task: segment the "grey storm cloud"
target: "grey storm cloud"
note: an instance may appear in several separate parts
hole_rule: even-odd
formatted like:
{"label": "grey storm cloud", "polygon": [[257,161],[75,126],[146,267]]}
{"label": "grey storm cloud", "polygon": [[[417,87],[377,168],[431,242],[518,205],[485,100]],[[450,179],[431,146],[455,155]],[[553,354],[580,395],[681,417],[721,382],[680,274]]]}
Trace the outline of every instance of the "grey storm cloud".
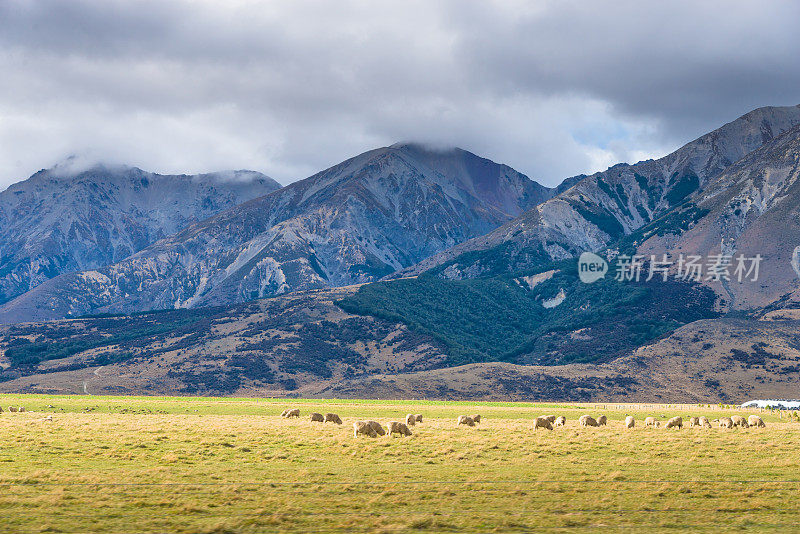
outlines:
{"label": "grey storm cloud", "polygon": [[294,1],[281,2],[225,1],[3,0],[0,13],[0,189],[72,154],[164,172],[193,172],[250,167],[288,184],[367,149],[402,141],[422,141],[438,146],[459,146],[511,166],[550,186],[569,176],[664,153],[758,106],[800,104],[800,33],[796,31],[800,4],[793,2],[512,1]]}

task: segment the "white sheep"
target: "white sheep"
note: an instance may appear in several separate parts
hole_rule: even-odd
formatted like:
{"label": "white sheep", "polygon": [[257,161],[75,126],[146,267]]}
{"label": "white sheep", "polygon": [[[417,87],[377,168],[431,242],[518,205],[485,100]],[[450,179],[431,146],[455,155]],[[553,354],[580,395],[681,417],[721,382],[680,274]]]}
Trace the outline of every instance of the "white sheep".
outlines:
{"label": "white sheep", "polygon": [[473,418],[469,416],[465,415],[460,415],[462,416],[459,416],[457,421],[457,425],[466,425],[471,427],[475,426],[475,423]]}
{"label": "white sheep", "polygon": [[300,416],[300,410],[297,408],[293,409],[289,409],[285,410],[282,416],[287,418],[298,417]]}
{"label": "white sheep", "polygon": [[715,420],[713,421],[718,422],[719,427],[722,428],[731,429],[735,426],[731,418],[727,417],[723,417]]}
{"label": "white sheep", "polygon": [[699,417],[690,417],[689,420],[689,427],[692,428],[698,426],[700,426],[700,422]]}
{"label": "white sheep", "polygon": [[354,437],[357,438],[359,434],[365,435],[372,438],[376,438],[377,434],[375,430],[367,422],[363,421],[358,421],[353,423],[354,433]]}
{"label": "white sheep", "polygon": [[389,435],[391,436],[396,433],[401,435],[401,437],[406,436],[411,436],[412,433],[406,424],[401,422],[393,421],[388,423]]}
{"label": "white sheep", "polygon": [[634,428],[635,426],[635,419],[633,416],[627,415],[625,421],[625,427],[629,429]]}
{"label": "white sheep", "polygon": [[710,423],[708,418],[704,416],[700,416],[699,419],[699,425],[702,427],[707,428],[711,428],[712,426]]}
{"label": "white sheep", "polygon": [[595,427],[599,426],[597,421],[595,419],[588,415],[582,415],[579,419],[579,423],[581,427],[586,427],[588,426]]}
{"label": "white sheep", "polygon": [[552,423],[545,417],[535,417],[534,420],[534,426],[533,424],[534,431],[539,428],[545,428],[549,430],[553,430]]}
{"label": "white sheep", "polygon": [[747,421],[749,426],[751,427],[755,427],[764,428],[765,424],[761,417],[760,417],[756,415],[750,415]]}
{"label": "white sheep", "polygon": [[367,425],[368,423],[376,433],[377,434],[383,437],[386,433],[384,429],[381,424],[375,421],[369,420],[371,421],[366,421]]}
{"label": "white sheep", "polygon": [[646,428],[651,426],[655,428],[659,428],[660,424],[661,423],[655,419],[657,418],[653,417],[647,417],[645,420],[645,424]]}
{"label": "white sheep", "polygon": [[683,422],[682,417],[678,416],[674,417],[673,417],[667,421],[664,428],[667,429],[674,428],[681,429],[683,425]]}
{"label": "white sheep", "polygon": [[556,418],[555,422],[555,426],[564,426],[566,422],[566,417],[562,416],[560,416]]}
{"label": "white sheep", "polygon": [[733,415],[729,418],[731,419],[734,426],[736,426],[744,428],[748,428],[749,426],[747,421],[743,416],[739,415]]}
{"label": "white sheep", "polygon": [[333,413],[326,413],[324,417],[324,422],[333,422],[337,424],[342,424],[342,420],[341,419],[337,414]]}

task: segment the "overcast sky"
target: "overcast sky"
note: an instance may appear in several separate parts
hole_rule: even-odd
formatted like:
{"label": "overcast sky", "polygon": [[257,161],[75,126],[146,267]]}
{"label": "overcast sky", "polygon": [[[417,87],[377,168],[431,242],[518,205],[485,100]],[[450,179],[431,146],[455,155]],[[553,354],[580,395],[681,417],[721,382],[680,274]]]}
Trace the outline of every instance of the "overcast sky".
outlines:
{"label": "overcast sky", "polygon": [[328,1],[242,2],[230,1],[0,0],[0,189],[73,154],[170,173],[245,168],[261,171],[287,184],[371,148],[414,139],[442,146],[459,146],[512,167],[550,186],[569,176],[660,155],[758,106],[800,104],[800,2],[546,1]]}

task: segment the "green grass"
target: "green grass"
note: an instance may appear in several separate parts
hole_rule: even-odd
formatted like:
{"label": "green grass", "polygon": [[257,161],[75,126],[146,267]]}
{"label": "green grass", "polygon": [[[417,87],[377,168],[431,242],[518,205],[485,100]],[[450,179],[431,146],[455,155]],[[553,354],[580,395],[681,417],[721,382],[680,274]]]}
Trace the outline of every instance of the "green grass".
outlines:
{"label": "green grass", "polygon": [[[587,406],[528,403],[470,403],[456,402],[139,397],[33,396],[1,395],[0,405],[26,405],[28,413],[0,415],[0,532],[421,532],[434,531],[467,532],[593,531],[597,529],[723,531],[796,530],[800,426],[766,413],[767,429],[725,430],[621,428],[626,412],[638,417],[704,414],[714,417],[733,411],[694,406]],[[353,438],[351,424],[356,419],[394,420],[410,412],[424,414],[425,422],[414,427],[411,438]],[[530,418],[544,413],[565,414],[569,419],[567,427],[533,432]],[[581,429],[575,421],[581,413],[608,414],[609,427]],[[312,411],[340,413],[346,425],[313,424],[305,418]],[[456,427],[457,414],[480,412],[485,420],[476,428]],[[305,417],[285,421],[277,415],[288,406],[298,406]]]}

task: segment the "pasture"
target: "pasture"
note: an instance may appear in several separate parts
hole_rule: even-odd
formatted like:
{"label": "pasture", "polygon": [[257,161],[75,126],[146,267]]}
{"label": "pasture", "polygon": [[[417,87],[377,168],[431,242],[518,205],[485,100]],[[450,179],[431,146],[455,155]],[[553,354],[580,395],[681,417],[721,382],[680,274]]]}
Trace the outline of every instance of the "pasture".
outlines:
{"label": "pasture", "polygon": [[[262,532],[465,532],[592,531],[599,528],[642,531],[798,531],[800,476],[800,425],[771,413],[692,406],[590,406],[545,404],[327,400],[0,395],[0,532],[167,532],[239,533]],[[644,418],[705,415],[712,419],[735,413],[761,415],[768,427],[761,429],[644,428]],[[354,438],[352,424],[355,420],[404,421],[407,413],[423,413],[424,422],[413,427],[411,437]],[[532,429],[532,418],[545,414],[566,415],[567,425],[553,430]],[[609,416],[608,427],[580,428],[576,419],[584,413]],[[336,412],[345,424],[309,422],[310,412]],[[457,415],[479,413],[483,421],[473,428],[455,426]],[[278,415],[287,407],[301,408],[300,419],[284,419]],[[624,429],[625,414],[636,416],[636,428]],[[8,413],[9,405],[26,406],[26,413]]]}

